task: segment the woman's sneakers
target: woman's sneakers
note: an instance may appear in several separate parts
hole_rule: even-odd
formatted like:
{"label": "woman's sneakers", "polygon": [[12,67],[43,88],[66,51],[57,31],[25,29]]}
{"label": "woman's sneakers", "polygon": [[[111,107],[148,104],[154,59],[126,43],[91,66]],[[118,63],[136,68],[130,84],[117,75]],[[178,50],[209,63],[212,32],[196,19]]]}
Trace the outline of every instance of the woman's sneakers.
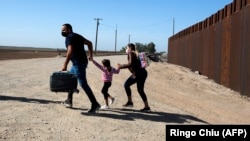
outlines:
{"label": "woman's sneakers", "polygon": [[127,102],[127,103],[121,106],[125,107],[133,107],[133,102]]}
{"label": "woman's sneakers", "polygon": [[144,108],[139,111],[143,112],[150,112],[150,107],[144,107]]}
{"label": "woman's sneakers", "polygon": [[[125,104],[121,106],[125,107],[133,107],[133,102],[129,102],[129,101]],[[142,109],[139,110],[142,112],[150,112],[150,107],[145,107]]]}

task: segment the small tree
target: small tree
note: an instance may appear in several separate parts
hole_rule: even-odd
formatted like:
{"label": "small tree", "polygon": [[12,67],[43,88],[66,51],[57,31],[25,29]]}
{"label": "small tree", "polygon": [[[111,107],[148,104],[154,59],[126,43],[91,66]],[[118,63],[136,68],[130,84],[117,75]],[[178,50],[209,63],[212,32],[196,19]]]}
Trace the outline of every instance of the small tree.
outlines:
{"label": "small tree", "polygon": [[151,53],[155,53],[156,52],[155,45],[153,42],[150,42],[147,46],[148,52]]}
{"label": "small tree", "polygon": [[[142,52],[155,53],[156,52],[155,45],[153,42],[148,43],[150,44],[135,43],[136,48],[138,52]],[[119,50],[122,52],[126,50],[126,46],[124,47],[121,48],[123,49]]]}

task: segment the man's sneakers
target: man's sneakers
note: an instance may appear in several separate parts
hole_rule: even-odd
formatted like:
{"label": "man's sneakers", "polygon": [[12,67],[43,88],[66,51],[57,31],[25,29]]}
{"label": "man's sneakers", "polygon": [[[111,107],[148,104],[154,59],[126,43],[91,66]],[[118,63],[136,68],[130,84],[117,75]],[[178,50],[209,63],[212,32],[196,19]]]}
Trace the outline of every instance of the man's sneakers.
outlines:
{"label": "man's sneakers", "polygon": [[98,111],[100,109],[101,105],[97,103],[98,104],[92,104],[91,109],[87,112],[90,113],[96,113],[96,111]]}
{"label": "man's sneakers", "polygon": [[133,102],[127,102],[127,103],[121,106],[125,107],[133,107]]}
{"label": "man's sneakers", "polygon": [[[101,107],[101,105],[97,103],[98,104],[92,104],[91,109],[87,112],[90,113],[94,113],[100,109]],[[73,107],[72,100],[68,99],[67,99],[63,102],[61,103],[67,108],[72,108]]]}
{"label": "man's sneakers", "polygon": [[68,99],[66,99],[62,104],[67,108],[72,108],[73,104],[72,105],[72,100]]}

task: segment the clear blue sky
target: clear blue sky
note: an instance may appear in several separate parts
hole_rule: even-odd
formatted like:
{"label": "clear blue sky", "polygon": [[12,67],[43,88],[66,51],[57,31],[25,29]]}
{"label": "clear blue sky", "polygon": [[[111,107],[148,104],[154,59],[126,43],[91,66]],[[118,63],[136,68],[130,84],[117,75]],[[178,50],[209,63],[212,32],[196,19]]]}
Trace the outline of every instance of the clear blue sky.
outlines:
{"label": "clear blue sky", "polygon": [[74,32],[81,34],[86,38],[92,41],[94,48],[95,46],[96,26],[97,22],[94,18],[101,18],[99,28],[98,35],[97,50],[115,50],[115,31],[117,25],[117,52],[129,42],[138,43],[147,44],[151,42],[155,43],[157,52],[166,51],[167,53],[168,38],[173,35],[173,19],[175,19],[174,33],[177,33],[182,30],[205,19],[232,2],[234,0],[0,0],[0,45],[5,46],[19,46],[34,47],[57,48],[65,48],[64,39],[61,35],[61,25],[65,23],[70,23],[73,27]]}

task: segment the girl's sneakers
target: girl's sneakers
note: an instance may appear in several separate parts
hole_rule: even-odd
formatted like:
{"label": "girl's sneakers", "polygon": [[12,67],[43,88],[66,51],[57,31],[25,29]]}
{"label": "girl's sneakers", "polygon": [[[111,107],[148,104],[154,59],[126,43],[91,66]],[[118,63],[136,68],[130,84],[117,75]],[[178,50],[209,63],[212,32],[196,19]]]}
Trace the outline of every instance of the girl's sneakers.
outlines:
{"label": "girl's sneakers", "polygon": [[106,110],[109,109],[109,106],[105,105],[102,105],[100,109],[102,110]]}
{"label": "girl's sneakers", "polygon": [[109,104],[110,105],[114,103],[115,99],[116,98],[111,98]]}

